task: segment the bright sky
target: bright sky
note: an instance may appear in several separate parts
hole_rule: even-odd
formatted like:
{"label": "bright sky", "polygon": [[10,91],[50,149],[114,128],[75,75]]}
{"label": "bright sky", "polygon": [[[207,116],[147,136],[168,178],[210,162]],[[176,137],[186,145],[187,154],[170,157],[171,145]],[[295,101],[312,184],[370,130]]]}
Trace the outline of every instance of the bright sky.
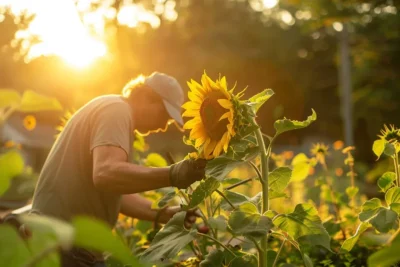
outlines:
{"label": "bright sky", "polygon": [[58,55],[71,65],[79,68],[86,67],[97,58],[105,55],[107,51],[105,44],[89,35],[80,20],[72,0],[0,0],[0,5],[10,3],[13,12],[18,13],[26,9],[37,15],[30,25],[28,32],[20,32],[18,36],[22,37],[30,34],[39,35],[43,42],[32,47],[28,56],[32,58],[42,55]]}
{"label": "bright sky", "polygon": [[[17,36],[22,38],[31,34],[40,36],[42,42],[30,48],[28,58],[34,58],[41,55],[56,55],[72,66],[79,68],[83,68],[89,66],[94,60],[107,54],[107,48],[100,38],[104,27],[104,17],[111,17],[116,15],[112,10],[99,8],[98,12],[91,13],[83,18],[85,24],[93,26],[100,35],[97,39],[88,33],[87,27],[84,26],[80,19],[73,0],[0,0],[0,6],[10,5],[14,13],[19,13],[24,10],[28,10],[36,15],[27,32],[19,32]],[[139,21],[143,21],[148,23],[155,28],[159,26],[160,22],[158,17],[152,12],[145,10],[142,5],[128,4],[121,10],[117,16],[119,22],[130,27],[136,27]],[[168,1],[158,0],[159,4],[155,5],[155,12],[162,15],[169,20],[175,20],[178,15],[175,10],[175,1]],[[277,4],[279,0],[262,0],[261,2],[264,8],[274,8]],[[83,10],[87,9],[91,0],[81,0],[78,9]]]}

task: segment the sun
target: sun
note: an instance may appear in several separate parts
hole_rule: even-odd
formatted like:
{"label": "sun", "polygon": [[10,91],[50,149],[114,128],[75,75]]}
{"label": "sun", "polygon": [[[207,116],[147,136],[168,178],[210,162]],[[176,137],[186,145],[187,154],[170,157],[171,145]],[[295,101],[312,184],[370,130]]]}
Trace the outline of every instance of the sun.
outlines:
{"label": "sun", "polygon": [[227,152],[230,140],[236,134],[234,128],[234,106],[232,102],[233,98],[232,92],[227,89],[226,77],[224,77],[214,82],[204,73],[201,79],[201,85],[192,79],[188,84],[190,91],[188,94],[190,100],[181,107],[186,110],[183,114],[184,117],[191,117],[192,119],[186,122],[183,128],[191,130],[189,139],[194,141],[194,145],[201,151],[200,156],[209,159],[219,156],[223,151]]}
{"label": "sun", "polygon": [[27,9],[34,17],[27,30],[20,30],[16,36],[20,36],[23,39],[32,36],[38,37],[40,43],[34,43],[29,49],[26,60],[29,61],[41,56],[56,56],[60,58],[69,65],[76,68],[83,68],[87,67],[97,59],[104,57],[107,53],[107,49],[106,45],[102,40],[101,36],[95,36],[89,32],[88,28],[84,25],[79,16],[73,1],[58,1],[44,0],[39,3],[31,4],[27,1],[12,2],[12,9],[14,14],[18,14]]}
{"label": "sun", "polygon": [[106,55],[107,50],[105,44],[88,39],[83,40],[81,46],[76,49],[72,49],[69,47],[64,47],[67,49],[61,50],[56,54],[60,57],[68,64],[76,68],[85,68],[92,64],[96,60]]}

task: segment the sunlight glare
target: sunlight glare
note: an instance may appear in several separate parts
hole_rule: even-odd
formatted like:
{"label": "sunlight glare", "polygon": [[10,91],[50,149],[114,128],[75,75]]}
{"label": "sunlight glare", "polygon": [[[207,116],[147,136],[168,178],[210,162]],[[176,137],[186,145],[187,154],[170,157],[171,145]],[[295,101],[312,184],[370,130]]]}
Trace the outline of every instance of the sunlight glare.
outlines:
{"label": "sunlight glare", "polygon": [[276,6],[278,4],[279,0],[263,0],[263,4],[265,8],[272,8]]}
{"label": "sunlight glare", "polygon": [[[20,33],[21,36],[27,35],[40,36],[41,42],[32,46],[27,56],[28,61],[40,56],[54,55],[60,57],[68,64],[74,67],[81,68],[89,66],[95,59],[102,57],[106,54],[107,50],[104,43],[90,35],[85,27],[82,23],[73,2],[66,0],[60,1],[44,0],[40,1],[19,0],[10,2],[15,12],[25,9],[27,9],[36,15],[29,27],[25,32]],[[35,5],[31,4],[35,1]]]}

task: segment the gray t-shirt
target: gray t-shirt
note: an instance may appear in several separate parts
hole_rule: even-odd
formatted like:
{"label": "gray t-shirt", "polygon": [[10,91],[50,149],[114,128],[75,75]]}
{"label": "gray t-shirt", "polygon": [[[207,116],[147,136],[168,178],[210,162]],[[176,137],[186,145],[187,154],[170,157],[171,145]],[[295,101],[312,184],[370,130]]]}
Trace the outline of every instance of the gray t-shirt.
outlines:
{"label": "gray t-shirt", "polygon": [[53,216],[68,221],[76,215],[84,215],[91,216],[104,221],[113,227],[119,214],[121,195],[100,191],[94,187],[92,176],[93,172],[93,165],[92,152],[95,147],[105,145],[122,147],[130,158],[133,136],[132,112],[128,103],[119,95],[106,95],[94,99],[77,111],[68,122],[53,146],[42,169],[34,195],[32,208],[46,215]]}

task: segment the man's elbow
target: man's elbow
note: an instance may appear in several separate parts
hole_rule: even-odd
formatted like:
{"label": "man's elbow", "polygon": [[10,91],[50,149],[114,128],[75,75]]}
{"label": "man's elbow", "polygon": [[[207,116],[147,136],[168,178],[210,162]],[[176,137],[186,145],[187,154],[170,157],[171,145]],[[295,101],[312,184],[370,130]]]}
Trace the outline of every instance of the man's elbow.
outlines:
{"label": "man's elbow", "polygon": [[108,167],[104,167],[99,170],[94,171],[93,174],[92,181],[93,179],[93,184],[96,189],[104,191],[105,189],[106,191],[108,187],[109,189],[111,178],[111,172]]}

